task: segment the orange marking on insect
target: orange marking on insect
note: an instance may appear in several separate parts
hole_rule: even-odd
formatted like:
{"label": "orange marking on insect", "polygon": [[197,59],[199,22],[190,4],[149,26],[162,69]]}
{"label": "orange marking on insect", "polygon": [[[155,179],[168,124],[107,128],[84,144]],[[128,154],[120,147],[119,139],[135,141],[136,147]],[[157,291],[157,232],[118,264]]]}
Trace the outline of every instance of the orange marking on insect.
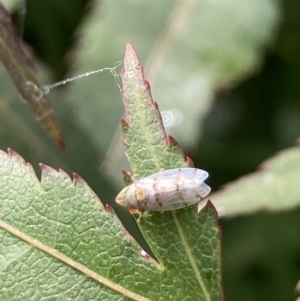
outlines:
{"label": "orange marking on insect", "polygon": [[147,196],[147,192],[143,189],[139,188],[137,188],[135,193],[136,199],[139,202],[137,203],[141,203],[144,202]]}

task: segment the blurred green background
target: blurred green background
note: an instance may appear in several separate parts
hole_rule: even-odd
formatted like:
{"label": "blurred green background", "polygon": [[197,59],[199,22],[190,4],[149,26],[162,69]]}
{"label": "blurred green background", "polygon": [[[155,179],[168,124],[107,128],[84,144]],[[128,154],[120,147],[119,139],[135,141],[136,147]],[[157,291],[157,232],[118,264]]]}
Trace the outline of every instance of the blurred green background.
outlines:
{"label": "blurred green background", "polygon": [[[144,1],[31,0],[23,1],[8,1],[4,4],[9,6],[17,29],[20,33],[24,24],[23,37],[39,63],[41,83],[46,84],[92,70],[114,66],[123,58],[126,41],[132,42],[140,56],[155,99],[161,108],[166,128],[182,145],[186,154],[192,158],[196,166],[209,171],[210,175],[209,183],[215,191],[223,184],[255,170],[260,163],[278,151],[293,146],[300,133],[300,2],[296,0],[258,0]],[[63,128],[68,149],[64,153],[45,135],[27,106],[22,104],[3,67],[0,71],[0,149],[12,148],[34,165],[39,175],[38,161],[70,172],[77,171],[99,196],[103,203],[114,204],[114,197],[122,185],[120,169],[129,167],[124,157],[118,129],[123,108],[118,88],[112,75],[107,71],[52,90],[49,95]],[[225,299],[230,300],[296,300],[294,288],[300,276],[300,209],[278,214],[263,213],[226,220],[221,219]],[[128,228],[138,237],[132,218],[119,208],[118,214]]]}

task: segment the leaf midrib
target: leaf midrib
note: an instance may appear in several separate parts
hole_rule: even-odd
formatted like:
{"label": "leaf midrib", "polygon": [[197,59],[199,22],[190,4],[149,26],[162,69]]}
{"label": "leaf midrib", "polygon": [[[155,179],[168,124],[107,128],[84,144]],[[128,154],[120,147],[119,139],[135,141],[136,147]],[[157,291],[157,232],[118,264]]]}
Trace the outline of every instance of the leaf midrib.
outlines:
{"label": "leaf midrib", "polygon": [[195,276],[203,293],[203,295],[207,301],[211,301],[210,295],[205,285],[201,275],[197,267],[196,261],[195,261],[194,257],[190,251],[191,249],[184,237],[184,232],[177,218],[175,211],[172,211],[172,215],[173,219],[178,231],[179,236],[181,240],[182,245],[189,261],[192,268],[195,274]]}

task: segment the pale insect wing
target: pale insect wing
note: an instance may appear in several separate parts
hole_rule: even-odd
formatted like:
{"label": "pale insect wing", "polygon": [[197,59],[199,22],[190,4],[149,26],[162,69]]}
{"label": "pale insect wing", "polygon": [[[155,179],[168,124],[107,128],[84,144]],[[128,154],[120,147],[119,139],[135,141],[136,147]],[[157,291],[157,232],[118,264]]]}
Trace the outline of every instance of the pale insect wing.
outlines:
{"label": "pale insect wing", "polygon": [[173,169],[165,170],[158,172],[147,177],[141,179],[137,181],[139,184],[146,185],[146,186],[150,185],[155,181],[158,183],[167,184],[168,182],[172,182],[178,178],[179,177],[183,180],[188,184],[189,182],[193,183],[197,182],[199,186],[204,180],[208,178],[209,174],[205,171],[200,169],[192,168],[176,168],[178,169]]}
{"label": "pale insect wing", "polygon": [[203,183],[199,186],[199,194],[201,197],[201,199],[203,199],[207,196],[208,196],[211,191],[210,185],[209,187],[207,184]]}
{"label": "pale insect wing", "polygon": [[192,168],[179,168],[159,172],[145,178],[138,180],[138,184],[148,190],[150,198],[144,204],[144,209],[146,210],[163,211],[182,208],[197,203],[210,193],[210,187],[203,182],[208,177],[208,173],[203,170]]}
{"label": "pale insect wing", "polygon": [[177,191],[173,191],[169,192],[167,197],[165,197],[160,206],[153,208],[149,208],[149,210],[158,211],[164,211],[180,209],[197,203],[201,201],[203,199],[210,193],[211,189],[207,184],[203,183],[200,186],[192,192],[187,190],[184,195],[179,195]]}

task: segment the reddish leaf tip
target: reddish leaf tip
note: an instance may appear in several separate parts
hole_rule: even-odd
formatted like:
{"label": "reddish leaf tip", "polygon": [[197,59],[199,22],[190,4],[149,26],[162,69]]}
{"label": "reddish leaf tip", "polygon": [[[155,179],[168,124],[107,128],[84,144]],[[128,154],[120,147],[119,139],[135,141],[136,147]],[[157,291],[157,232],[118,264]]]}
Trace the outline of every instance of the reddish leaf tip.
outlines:
{"label": "reddish leaf tip", "polygon": [[81,179],[80,175],[78,173],[74,172],[73,172],[72,176],[73,174],[73,179],[76,180],[76,181]]}
{"label": "reddish leaf tip", "polygon": [[126,52],[135,52],[135,51],[131,43],[129,42],[127,42],[126,45]]}
{"label": "reddish leaf tip", "polygon": [[180,144],[178,142],[173,136],[169,135],[168,138],[168,146],[176,146],[180,148],[181,150]]}
{"label": "reddish leaf tip", "polygon": [[41,167],[42,177],[54,172],[55,172],[57,171],[53,168],[43,163],[39,163],[40,169]]}
{"label": "reddish leaf tip", "polygon": [[186,165],[189,167],[194,167],[194,164],[191,158],[187,156],[186,157]]}
{"label": "reddish leaf tip", "polygon": [[130,185],[132,182],[132,178],[130,173],[124,170],[122,170],[123,181],[126,186]]}
{"label": "reddish leaf tip", "polygon": [[108,204],[105,205],[105,210],[108,212],[112,212],[113,210],[113,208]]}
{"label": "reddish leaf tip", "polygon": [[218,218],[218,213],[215,207],[210,199],[208,199],[205,207],[214,211],[216,218],[217,220]]}
{"label": "reddish leaf tip", "polygon": [[157,102],[155,101],[154,100],[153,104],[156,110],[159,110],[159,107]]}
{"label": "reddish leaf tip", "polygon": [[122,119],[120,120],[121,124],[122,127],[127,127],[128,125],[128,124],[125,119]]}
{"label": "reddish leaf tip", "polygon": [[10,148],[8,148],[7,151],[8,155],[11,156],[19,156],[19,154],[12,149]]}
{"label": "reddish leaf tip", "polygon": [[126,73],[126,68],[128,71],[128,67],[131,66],[135,65],[137,70],[138,69],[141,67],[140,64],[139,59],[136,52],[131,43],[127,43],[126,45],[124,61],[124,68]]}
{"label": "reddish leaf tip", "polygon": [[47,165],[43,163],[39,163],[39,165],[42,171],[47,169],[52,168]]}
{"label": "reddish leaf tip", "polygon": [[121,170],[123,176],[130,176],[130,173],[123,169],[122,168],[122,172]]}
{"label": "reddish leaf tip", "polygon": [[[23,157],[20,156],[17,152],[10,148],[8,148],[7,151],[8,156],[14,158],[20,162],[21,163],[25,165],[27,164]],[[28,165],[31,166],[31,165],[32,164]]]}
{"label": "reddish leaf tip", "polygon": [[[145,81],[144,79],[143,84],[145,88],[150,90],[150,85],[148,81],[146,79]],[[141,68],[142,68],[142,67],[141,66]],[[158,106],[157,107],[158,109]]]}
{"label": "reddish leaf tip", "polygon": [[207,201],[207,204],[206,204],[208,208],[215,208],[213,204],[209,198]]}

